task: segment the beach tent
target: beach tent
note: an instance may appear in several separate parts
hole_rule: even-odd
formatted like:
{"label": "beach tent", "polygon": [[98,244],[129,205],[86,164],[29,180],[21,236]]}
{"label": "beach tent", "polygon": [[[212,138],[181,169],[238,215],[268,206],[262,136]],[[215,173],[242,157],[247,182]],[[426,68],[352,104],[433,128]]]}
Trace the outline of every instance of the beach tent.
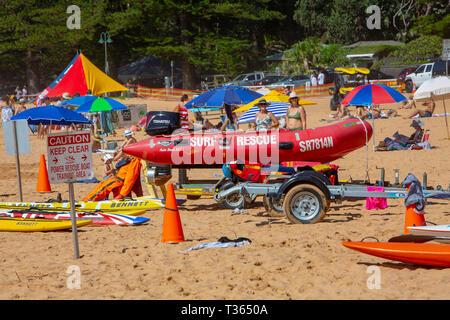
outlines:
{"label": "beach tent", "polygon": [[98,68],[81,53],[78,53],[72,60],[59,76],[39,95],[39,98],[50,97],[60,97],[66,92],[71,96],[78,92],[81,95],[85,95],[88,89],[91,90],[92,95],[100,95],[104,93],[118,91],[127,91],[128,89],[107,75]]}

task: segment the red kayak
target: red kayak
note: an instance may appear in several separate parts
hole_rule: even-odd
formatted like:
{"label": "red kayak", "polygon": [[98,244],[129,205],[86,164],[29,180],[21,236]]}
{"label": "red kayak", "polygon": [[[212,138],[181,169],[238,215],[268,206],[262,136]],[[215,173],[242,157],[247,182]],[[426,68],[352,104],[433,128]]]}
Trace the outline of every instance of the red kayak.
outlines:
{"label": "red kayak", "polygon": [[203,166],[212,165],[220,165],[238,160],[266,164],[270,163],[274,164],[289,161],[310,161],[326,163],[336,160],[357,149],[363,147],[372,136],[373,130],[370,124],[363,120],[351,119],[331,125],[304,130],[294,131],[285,129],[264,131],[228,132],[224,134],[220,132],[195,132],[175,134],[164,136],[155,136],[128,146],[124,148],[124,152],[155,164]]}
{"label": "red kayak", "polygon": [[422,243],[404,242],[353,242],[349,241],[341,243],[348,248],[371,255],[391,260],[420,265],[443,267],[450,267],[450,244],[444,244]]}

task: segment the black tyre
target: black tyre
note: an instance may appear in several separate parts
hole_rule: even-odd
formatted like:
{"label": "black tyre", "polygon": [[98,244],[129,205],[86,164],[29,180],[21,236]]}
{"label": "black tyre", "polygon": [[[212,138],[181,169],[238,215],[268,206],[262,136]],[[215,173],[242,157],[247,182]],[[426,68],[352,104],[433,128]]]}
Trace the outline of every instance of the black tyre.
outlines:
{"label": "black tyre", "polygon": [[336,111],[337,109],[337,104],[335,99],[333,97],[330,101],[330,110],[332,111]]}
{"label": "black tyre", "polygon": [[[235,193],[230,194],[226,197],[220,202],[225,208],[229,209],[244,208],[246,203],[247,203],[246,198],[246,197],[242,195],[239,191],[233,192]],[[226,182],[219,188],[219,192],[224,191],[236,185],[233,182],[229,181],[227,182]]]}
{"label": "black tyre", "polygon": [[275,217],[281,217],[285,215],[284,213],[283,206],[283,200],[282,198],[274,201],[274,198],[264,195],[263,197],[263,201],[264,207],[266,211],[270,216]]}
{"label": "black tyre", "polygon": [[326,214],[327,200],[323,192],[315,186],[307,184],[303,184],[294,187],[287,192],[283,202],[283,208],[287,218],[294,223],[312,224],[320,221],[324,218]]}
{"label": "black tyre", "polygon": [[409,81],[406,81],[405,85],[405,89],[406,93],[412,93],[412,92],[414,88],[413,89],[413,85],[412,81],[408,80]]}

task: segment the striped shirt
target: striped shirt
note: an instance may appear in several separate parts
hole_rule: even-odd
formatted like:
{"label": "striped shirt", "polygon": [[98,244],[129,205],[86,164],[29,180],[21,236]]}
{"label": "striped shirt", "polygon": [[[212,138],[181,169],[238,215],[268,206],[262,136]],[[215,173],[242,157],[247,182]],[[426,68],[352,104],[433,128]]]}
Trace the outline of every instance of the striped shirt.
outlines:
{"label": "striped shirt", "polygon": [[183,106],[180,105],[180,124],[182,129],[189,129],[188,114],[188,113],[187,109]]}

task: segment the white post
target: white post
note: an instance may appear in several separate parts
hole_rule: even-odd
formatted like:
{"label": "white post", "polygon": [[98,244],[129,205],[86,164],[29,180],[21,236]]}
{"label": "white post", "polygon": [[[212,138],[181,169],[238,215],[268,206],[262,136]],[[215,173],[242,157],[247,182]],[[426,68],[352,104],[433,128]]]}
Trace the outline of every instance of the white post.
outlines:
{"label": "white post", "polygon": [[12,121],[12,126],[14,138],[14,146],[16,162],[16,166],[18,181],[19,196],[20,202],[23,202],[22,189],[21,179],[20,164],[19,152],[17,136],[16,123],[16,121]]}
{"label": "white post", "polygon": [[74,249],[74,258],[76,259],[80,259],[79,246],[77,228],[77,221],[75,205],[74,194],[74,189],[73,182],[68,182],[69,190],[70,211],[71,216],[72,226],[73,243]]}

